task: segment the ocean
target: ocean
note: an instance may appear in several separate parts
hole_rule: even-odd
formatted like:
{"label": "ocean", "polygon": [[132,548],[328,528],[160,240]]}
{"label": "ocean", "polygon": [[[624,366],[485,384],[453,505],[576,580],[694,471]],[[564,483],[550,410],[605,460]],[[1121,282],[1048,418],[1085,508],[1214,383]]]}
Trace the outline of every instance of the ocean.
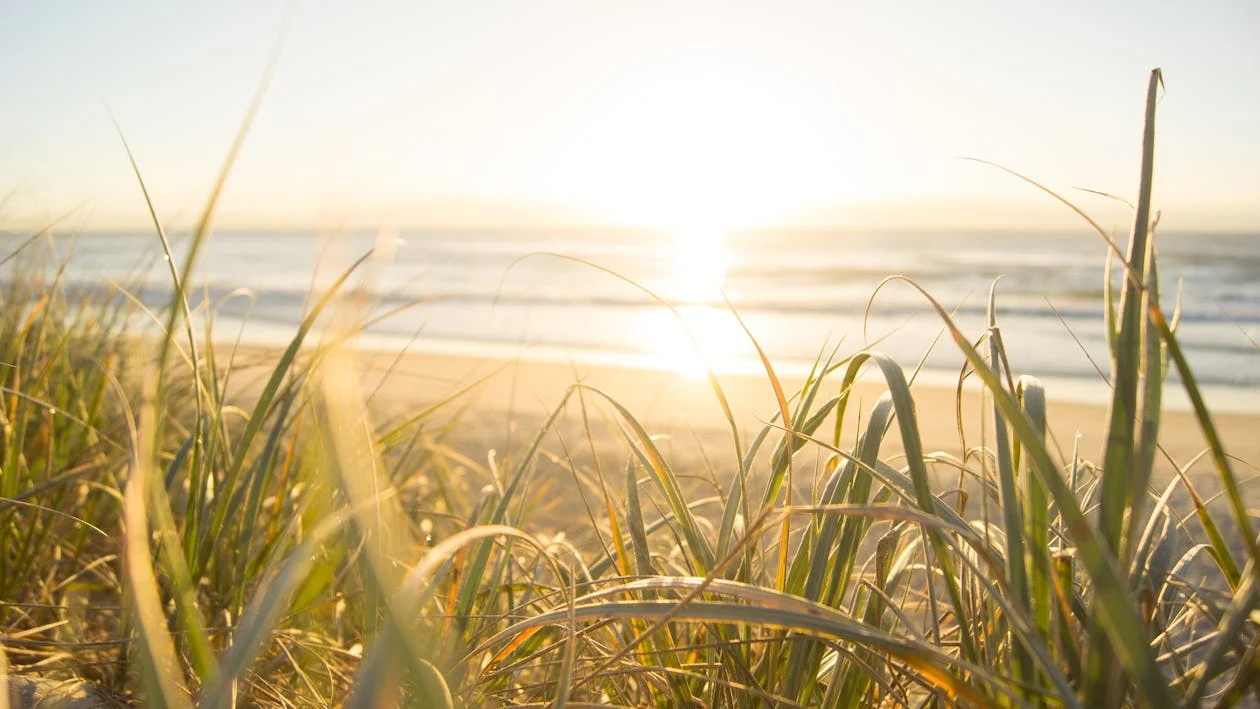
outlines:
{"label": "ocean", "polygon": [[[983,335],[989,290],[996,286],[998,322],[1014,373],[1035,375],[1046,382],[1051,397],[1104,402],[1108,366],[1103,317],[1105,242],[1091,233],[787,231],[669,233],[607,230],[431,230],[329,235],[293,232],[214,232],[199,261],[193,304],[212,303],[216,338],[271,345],[288,341],[312,298],[356,257],[375,247],[377,251],[351,280],[375,314],[425,300],[371,326],[359,340],[363,346],[424,352],[617,364],[701,373],[701,355],[720,373],[762,371],[755,349],[722,298],[724,293],[781,374],[800,376],[817,360],[850,355],[869,345],[913,369],[923,362],[923,378],[940,383],[955,382],[963,361],[922,294],[902,281],[879,284],[893,274],[911,279],[939,301],[973,340]],[[1171,311],[1180,291],[1179,339],[1211,404],[1220,409],[1260,413],[1260,235],[1158,234],[1165,311]],[[158,239],[150,232],[55,236],[51,247],[71,256],[64,278],[70,290],[125,287],[151,307],[169,298],[170,282]],[[26,236],[0,236],[0,255],[8,255]],[[187,248],[187,237],[172,237],[178,262]],[[703,353],[698,356],[679,320],[687,322]],[[11,280],[16,260],[0,267],[0,280]],[[1183,409],[1185,399],[1173,393],[1168,405]],[[655,298],[674,304],[677,316]]]}

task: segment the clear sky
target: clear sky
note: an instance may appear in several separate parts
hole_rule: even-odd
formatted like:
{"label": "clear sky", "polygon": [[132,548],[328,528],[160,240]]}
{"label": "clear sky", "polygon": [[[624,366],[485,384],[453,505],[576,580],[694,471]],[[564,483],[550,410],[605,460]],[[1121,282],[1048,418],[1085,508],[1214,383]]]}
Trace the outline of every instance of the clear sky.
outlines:
{"label": "clear sky", "polygon": [[[67,214],[75,228],[143,227],[147,215],[108,113],[115,114],[134,150],[164,219],[177,229],[195,219],[282,30],[285,37],[276,74],[222,202],[221,226],[530,225],[600,222],[658,225],[855,224],[901,226],[1058,226],[1075,223],[1066,213],[1007,175],[957,158],[968,154],[1006,164],[1063,191],[1083,186],[1131,197],[1136,187],[1143,97],[1149,69],[1163,67],[1168,87],[1161,104],[1156,189],[1169,228],[1260,229],[1260,2],[841,2],[628,2],[525,0],[438,2],[98,2],[0,1],[0,229],[27,228]],[[1125,217],[1099,198],[1075,194],[1122,230]]]}

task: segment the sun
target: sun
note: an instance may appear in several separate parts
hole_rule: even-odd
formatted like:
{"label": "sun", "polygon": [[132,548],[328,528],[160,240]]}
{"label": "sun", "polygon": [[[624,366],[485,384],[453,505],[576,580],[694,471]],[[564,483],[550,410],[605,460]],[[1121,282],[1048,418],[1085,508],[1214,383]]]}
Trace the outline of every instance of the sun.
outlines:
{"label": "sun", "polygon": [[[835,163],[819,157],[820,130],[789,89],[754,73],[741,73],[722,63],[684,55],[639,67],[638,71],[609,78],[585,105],[584,119],[556,160],[581,180],[573,184],[572,197],[594,216],[621,224],[693,231],[697,226],[755,227],[780,222],[826,195],[833,197]],[[828,125],[828,131],[844,129]]]}

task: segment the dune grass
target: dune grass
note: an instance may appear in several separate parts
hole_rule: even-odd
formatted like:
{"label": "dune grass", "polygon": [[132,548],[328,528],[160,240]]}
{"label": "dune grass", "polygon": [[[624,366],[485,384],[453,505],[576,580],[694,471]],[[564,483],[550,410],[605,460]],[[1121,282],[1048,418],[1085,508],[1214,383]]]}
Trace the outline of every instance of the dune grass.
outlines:
{"label": "dune grass", "polygon": [[[482,471],[490,483],[479,490],[464,474],[472,464],[443,440],[461,425],[440,407],[376,426],[347,342],[368,318],[352,284],[367,255],[313,301],[292,343],[260,373],[232,348],[210,348],[213,310],[185,287],[214,209],[212,199],[175,286],[156,338],[136,338],[136,304],[123,295],[99,301],[68,296],[58,277],[65,258],[28,242],[0,300],[0,604],[7,671],[84,677],[125,701],[154,706],[497,706],[799,706],[934,705],[1112,707],[1232,704],[1257,695],[1257,539],[1237,475],[1177,342],[1174,317],[1161,301],[1150,204],[1158,69],[1150,76],[1136,224],[1125,248],[1111,244],[1124,269],[1118,303],[1108,302],[1112,393],[1105,450],[1099,463],[1057,462],[1048,446],[1044,386],[1008,367],[994,306],[984,333],[963,333],[930,294],[922,293],[987,397],[986,444],[957,457],[923,450],[917,420],[953,411],[918,411],[902,365],[870,350],[820,361],[799,391],[787,392],[764,354],[765,378],[779,405],[755,438],[742,441],[716,375],[709,383],[731,423],[730,476],[719,495],[698,495],[633,412],[599,390],[574,384],[519,455]],[[1209,507],[1184,476],[1156,482],[1163,379],[1175,367],[1189,394],[1228,504]],[[590,503],[562,538],[532,519],[543,468],[565,470]],[[553,430],[568,413],[578,415],[590,450],[601,445],[591,422],[607,415],[625,445],[584,458]],[[853,426],[851,386],[860,377],[881,379],[887,391]],[[1199,532],[1175,519],[1169,502],[1179,490],[1190,496]],[[313,340],[314,324],[333,315],[337,324]],[[957,488],[940,489],[941,471],[952,471]],[[918,286],[893,277],[882,288]]]}

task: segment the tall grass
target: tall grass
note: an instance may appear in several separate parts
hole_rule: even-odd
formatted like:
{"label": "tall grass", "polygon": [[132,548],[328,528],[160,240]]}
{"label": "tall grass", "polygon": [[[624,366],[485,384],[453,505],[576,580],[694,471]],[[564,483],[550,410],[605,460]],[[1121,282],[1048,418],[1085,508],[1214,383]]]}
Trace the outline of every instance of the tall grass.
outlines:
{"label": "tall grass", "polygon": [[[3,644],[11,670],[84,676],[128,700],[155,706],[319,705],[794,706],[937,705],[1115,707],[1232,704],[1257,691],[1257,542],[1240,483],[1161,301],[1150,208],[1158,69],[1150,77],[1135,222],[1125,249],[1090,221],[1122,266],[1119,303],[1108,303],[1112,395],[1101,462],[1057,461],[1049,446],[1045,387],[1008,365],[993,294],[986,332],[964,334],[932,296],[900,277],[880,286],[917,288],[985,393],[988,445],[954,454],[924,451],[918,420],[956,412],[920,411],[902,365],[872,350],[820,361],[797,392],[787,392],[764,354],[765,382],[778,405],[754,438],[743,441],[717,375],[709,381],[730,426],[729,476],[717,495],[701,496],[640,419],[606,393],[578,383],[553,407],[530,442],[503,464],[478,465],[443,441],[461,428],[441,407],[375,426],[348,343],[369,318],[352,289],[370,254],[352,265],[309,309],[291,343],[259,373],[235,348],[212,348],[214,310],[187,287],[214,208],[211,202],[175,285],[157,337],[139,348],[129,324],[136,306],[124,296],[102,302],[68,298],[53,269],[28,261],[8,278],[0,318],[0,531]],[[1225,511],[1207,504],[1185,475],[1159,480],[1162,386],[1171,367],[1185,384],[1226,497]],[[540,502],[539,475],[560,470],[577,482],[588,525],[555,537],[530,515]],[[887,392],[857,417],[853,384],[863,377],[880,380]],[[1188,494],[1200,533],[1176,519],[1171,502],[1180,488]],[[581,456],[560,427],[568,414],[577,414],[584,449],[603,449]],[[624,445],[610,447],[594,430],[606,416]],[[344,314],[319,340],[311,333],[333,311]]]}

